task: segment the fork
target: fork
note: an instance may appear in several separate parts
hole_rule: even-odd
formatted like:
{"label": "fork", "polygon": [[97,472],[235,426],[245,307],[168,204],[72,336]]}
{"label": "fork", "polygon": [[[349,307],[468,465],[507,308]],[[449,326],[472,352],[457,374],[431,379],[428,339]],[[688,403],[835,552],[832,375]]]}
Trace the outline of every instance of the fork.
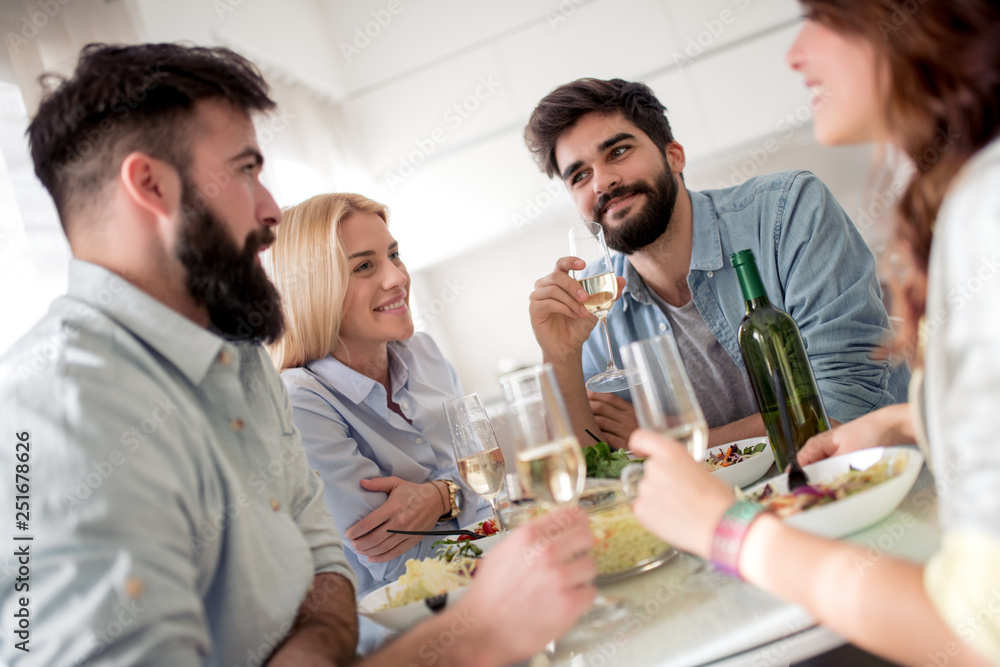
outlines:
{"label": "fork", "polygon": [[780,424],[784,437],[786,452],[790,464],[787,479],[788,490],[793,491],[797,488],[811,484],[797,460],[797,453],[794,444],[794,431],[792,427],[783,385],[778,369],[772,369],[772,381],[775,388],[776,397],[780,419]]}

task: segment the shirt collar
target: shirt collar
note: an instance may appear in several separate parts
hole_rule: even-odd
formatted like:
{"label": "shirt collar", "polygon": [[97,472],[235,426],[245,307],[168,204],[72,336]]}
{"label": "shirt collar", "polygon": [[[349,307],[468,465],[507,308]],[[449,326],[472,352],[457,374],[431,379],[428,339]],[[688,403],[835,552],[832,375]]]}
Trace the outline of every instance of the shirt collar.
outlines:
{"label": "shirt collar", "polygon": [[[376,388],[381,386],[377,381],[349,367],[331,354],[321,359],[308,362],[306,367],[337,390],[342,395],[356,405],[360,405]],[[388,351],[391,386],[396,390],[406,385],[408,378],[408,361],[412,362],[412,356],[405,346],[391,341],[387,346]]]}
{"label": "shirt collar", "polygon": [[[688,190],[692,208],[692,249],[690,270],[717,270],[723,268],[722,254],[718,216],[710,198],[702,193]],[[622,275],[626,278],[626,286],[622,295],[628,295],[637,302],[646,304],[651,302],[651,296],[642,278],[627,257],[623,255]],[[623,309],[628,309],[628,301],[623,299]]]}
{"label": "shirt collar", "polygon": [[68,295],[91,305],[120,324],[179,369],[193,384],[200,384],[225,342],[220,336],[194,323],[116,274],[98,265],[71,258],[69,269]]}

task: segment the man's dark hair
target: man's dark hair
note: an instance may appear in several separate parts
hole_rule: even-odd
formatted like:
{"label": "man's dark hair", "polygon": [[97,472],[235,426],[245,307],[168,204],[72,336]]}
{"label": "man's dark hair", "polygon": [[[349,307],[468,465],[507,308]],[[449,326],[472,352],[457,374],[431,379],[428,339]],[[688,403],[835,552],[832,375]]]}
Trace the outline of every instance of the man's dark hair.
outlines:
{"label": "man's dark hair", "polygon": [[96,200],[99,192],[116,175],[125,156],[138,150],[173,166],[184,176],[191,158],[191,123],[196,102],[209,99],[223,100],[245,113],[273,110],[275,103],[269,96],[269,88],[257,68],[245,58],[226,48],[187,47],[175,44],[146,44],[130,46],[91,44],[83,48],[72,78],[44,75],[40,83],[55,88],[44,97],[27,131],[35,172],[52,197],[65,230],[68,215]]}
{"label": "man's dark hair", "polygon": [[609,115],[619,112],[630,122],[646,133],[656,146],[663,150],[673,139],[669,122],[665,115],[666,109],[645,84],[618,79],[604,80],[589,78],[582,78],[557,88],[541,100],[534,110],[524,131],[525,142],[540,169],[550,177],[558,173],[559,169],[555,156],[555,146],[560,135],[575,124],[582,116],[594,112]]}

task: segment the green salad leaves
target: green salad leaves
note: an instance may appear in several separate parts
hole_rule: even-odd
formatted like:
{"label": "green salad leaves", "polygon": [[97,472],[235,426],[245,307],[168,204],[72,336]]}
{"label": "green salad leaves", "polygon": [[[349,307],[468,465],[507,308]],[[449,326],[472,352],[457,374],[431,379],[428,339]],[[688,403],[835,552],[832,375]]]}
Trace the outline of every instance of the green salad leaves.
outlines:
{"label": "green salad leaves", "polygon": [[625,467],[631,463],[641,462],[642,459],[629,460],[627,450],[612,450],[606,442],[598,442],[593,445],[583,447],[587,468],[587,476],[599,478],[618,478]]}

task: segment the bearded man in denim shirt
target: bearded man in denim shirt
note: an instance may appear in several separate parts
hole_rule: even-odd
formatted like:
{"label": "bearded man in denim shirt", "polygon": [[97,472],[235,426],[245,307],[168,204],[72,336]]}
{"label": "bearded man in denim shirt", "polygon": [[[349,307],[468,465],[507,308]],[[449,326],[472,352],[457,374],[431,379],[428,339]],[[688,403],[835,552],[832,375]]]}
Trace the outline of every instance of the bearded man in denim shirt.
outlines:
{"label": "bearded man in denim shirt", "polygon": [[[858,231],[823,183],[808,171],[788,171],[756,177],[734,188],[697,192],[684,188],[685,149],[674,139],[663,106],[646,85],[620,80],[580,79],[556,89],[539,102],[525,130],[526,142],[544,173],[562,178],[583,219],[601,224],[609,247],[619,252],[613,259],[621,295],[606,317],[613,351],[623,344],[672,331],[710,429],[710,446],[766,433],[738,347],[737,332],[746,309],[737,278],[728,260],[731,253],[748,248],[754,252],[770,302],[791,315],[800,327],[828,414],[835,423],[848,421],[885,405],[904,400],[909,371],[873,354],[892,335],[876,275],[874,258]],[[592,441],[586,430],[622,448],[637,424],[631,404],[619,395],[587,392],[583,381],[605,369],[608,360],[597,320],[582,306],[588,296],[568,272],[584,266],[582,259],[563,257],[552,272],[536,282],[530,305],[531,323],[545,359],[554,366],[581,443]]]}

